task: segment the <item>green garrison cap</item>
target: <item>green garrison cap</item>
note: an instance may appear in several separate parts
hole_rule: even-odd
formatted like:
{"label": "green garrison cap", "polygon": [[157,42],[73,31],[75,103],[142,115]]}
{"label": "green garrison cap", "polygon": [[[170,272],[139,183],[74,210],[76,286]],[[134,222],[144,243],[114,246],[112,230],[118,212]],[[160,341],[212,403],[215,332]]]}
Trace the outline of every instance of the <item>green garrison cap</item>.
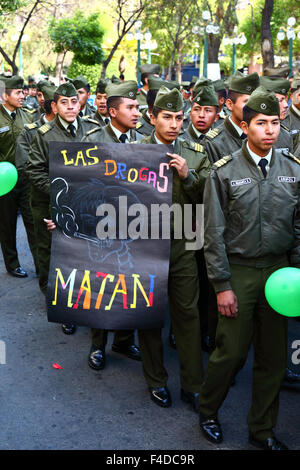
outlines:
{"label": "green garrison cap", "polygon": [[109,84],[106,88],[106,93],[108,98],[114,96],[122,97],[127,98],[134,100],[136,99],[137,92],[138,90],[138,83],[132,80],[128,80],[126,81],[119,83],[121,84],[113,83]]}
{"label": "green garrison cap", "polygon": [[171,90],[174,88],[180,89],[180,86],[178,82],[174,81],[166,81],[158,77],[152,76],[151,75],[148,79],[148,84],[149,90],[158,90],[163,86],[167,87],[170,91]]}
{"label": "green garrison cap", "polygon": [[22,89],[24,85],[24,81],[22,77],[15,75],[7,78],[2,78],[2,81],[3,79],[5,85],[5,89]]}
{"label": "green garrison cap", "polygon": [[161,66],[158,64],[144,64],[139,67],[139,69],[141,73],[142,74],[159,75],[161,70]]}
{"label": "green garrison cap", "polygon": [[69,82],[67,82],[62,84],[56,89],[55,93],[62,96],[67,97],[79,96],[78,95],[77,90],[73,84]]}
{"label": "green garrison cap", "polygon": [[77,77],[73,79],[72,78],[72,82],[77,91],[78,90],[88,85],[88,81],[86,79],[83,75],[81,75]]}
{"label": "green garrison cap", "polygon": [[56,88],[55,86],[43,85],[40,90],[42,93],[44,97],[45,101],[53,100],[54,98],[54,93],[56,92]]}
{"label": "green garrison cap", "polygon": [[212,80],[208,79],[204,77],[200,77],[196,82],[193,89],[193,95],[197,95],[203,86],[208,86],[212,84]]}
{"label": "green garrison cap", "polygon": [[215,91],[213,86],[203,86],[200,90],[199,92],[193,100],[194,103],[199,105],[202,106],[219,106],[218,97]]}
{"label": "green garrison cap", "polygon": [[266,67],[263,71],[263,75],[266,76],[277,78],[287,78],[290,72],[290,68],[289,66],[286,66],[282,67],[274,67],[276,68]]}
{"label": "green garrison cap", "polygon": [[50,84],[51,83],[47,80],[40,80],[37,84],[37,91],[41,91],[41,88],[45,86],[49,86]]}
{"label": "green garrison cap", "polygon": [[219,79],[212,82],[214,88],[216,92],[221,91],[227,90],[226,89],[226,87],[224,81],[221,79]]}
{"label": "green garrison cap", "polygon": [[188,81],[182,81],[181,85],[184,90],[189,91],[190,87],[190,82]]}
{"label": "green garrison cap", "polygon": [[238,71],[231,77],[229,85],[229,90],[232,91],[242,94],[246,94],[251,95],[252,92],[260,85],[259,80],[259,75],[255,72],[245,76],[245,75]]}
{"label": "green garrison cap", "polygon": [[264,114],[270,116],[280,115],[280,108],[278,100],[274,92],[266,90],[263,86],[259,86],[252,94],[247,103],[246,102],[247,107],[259,113]]}
{"label": "green garrison cap", "polygon": [[96,93],[104,94],[106,92],[106,88],[109,83],[111,83],[109,79],[104,79],[100,78],[98,82],[96,88]]}
{"label": "green garrison cap", "polygon": [[117,77],[113,74],[111,78],[111,82],[116,84],[120,83],[118,84],[122,83],[122,80],[121,79]]}
{"label": "green garrison cap", "polygon": [[154,107],[161,109],[170,111],[175,112],[182,110],[184,105],[184,101],[181,93],[176,87],[171,90],[164,86],[162,86],[158,92],[154,103]]}
{"label": "green garrison cap", "polygon": [[272,91],[279,94],[286,95],[288,92],[290,88],[290,84],[289,80],[284,79],[280,78],[272,78],[263,76],[261,77],[260,78],[260,83],[266,90],[271,91]]}

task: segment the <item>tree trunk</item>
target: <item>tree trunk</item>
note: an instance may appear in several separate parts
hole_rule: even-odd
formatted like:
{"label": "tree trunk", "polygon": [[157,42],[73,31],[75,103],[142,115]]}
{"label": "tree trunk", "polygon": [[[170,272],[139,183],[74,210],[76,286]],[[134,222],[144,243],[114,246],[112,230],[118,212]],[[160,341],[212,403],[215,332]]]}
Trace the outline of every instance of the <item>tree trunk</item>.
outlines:
{"label": "tree trunk", "polygon": [[265,0],[265,4],[262,11],[261,34],[261,47],[263,62],[263,70],[267,67],[274,67],[274,55],[273,42],[272,38],[270,21],[272,16],[273,10],[274,0]]}
{"label": "tree trunk", "polygon": [[218,63],[218,59],[220,44],[221,42],[219,36],[213,34],[209,34],[208,37],[208,63]]}
{"label": "tree trunk", "polygon": [[62,66],[64,59],[64,53],[58,53],[57,55],[55,69],[54,73],[55,75],[55,79],[56,77],[59,81],[60,83],[61,76],[60,76],[62,68]]}

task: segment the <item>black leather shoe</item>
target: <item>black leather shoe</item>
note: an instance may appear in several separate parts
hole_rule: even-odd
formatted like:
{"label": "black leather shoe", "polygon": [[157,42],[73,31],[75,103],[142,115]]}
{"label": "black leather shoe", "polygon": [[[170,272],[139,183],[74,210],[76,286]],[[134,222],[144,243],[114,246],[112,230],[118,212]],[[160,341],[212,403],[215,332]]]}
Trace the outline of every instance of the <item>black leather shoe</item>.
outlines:
{"label": "black leather shoe", "polygon": [[71,335],[71,334],[75,333],[76,329],[76,325],[70,324],[62,324],[61,326],[63,333],[67,335]]}
{"label": "black leather shoe", "polygon": [[114,344],[113,342],[112,347],[112,351],[122,354],[133,360],[141,361],[141,354],[139,348],[134,344],[129,344],[131,345],[126,344],[122,345],[123,344]]}
{"label": "black leather shoe", "polygon": [[222,431],[220,424],[216,418],[206,418],[200,415],[200,428],[205,438],[211,442],[215,443],[219,443],[223,440],[223,436]]}
{"label": "black leather shoe", "polygon": [[277,439],[275,436],[263,440],[259,440],[255,438],[250,434],[249,435],[249,441],[253,446],[266,450],[288,450],[287,446],[279,441]]}
{"label": "black leather shoe", "polygon": [[194,393],[186,391],[182,389],[181,388],[181,393],[180,397],[182,401],[186,402],[191,404],[194,410],[194,411],[199,412],[199,393]]}
{"label": "black leather shoe", "polygon": [[167,387],[162,387],[154,388],[150,387],[149,389],[151,398],[158,406],[165,407],[170,407],[172,403],[170,393]]}
{"label": "black leather shoe", "polygon": [[176,349],[176,343],[174,334],[171,334],[170,332],[169,337],[169,341],[170,347],[173,347],[171,348]]}
{"label": "black leather shoe", "polygon": [[287,368],[285,370],[284,382],[289,384],[293,384],[297,383],[300,384],[300,374],[294,373],[291,369]]}
{"label": "black leather shoe", "polygon": [[15,277],[23,278],[28,277],[28,275],[26,271],[21,267],[20,266],[12,270],[8,270],[8,273]]}
{"label": "black leather shoe", "polygon": [[105,351],[100,349],[96,349],[92,346],[88,359],[88,364],[92,369],[96,370],[100,370],[104,369],[105,365]]}

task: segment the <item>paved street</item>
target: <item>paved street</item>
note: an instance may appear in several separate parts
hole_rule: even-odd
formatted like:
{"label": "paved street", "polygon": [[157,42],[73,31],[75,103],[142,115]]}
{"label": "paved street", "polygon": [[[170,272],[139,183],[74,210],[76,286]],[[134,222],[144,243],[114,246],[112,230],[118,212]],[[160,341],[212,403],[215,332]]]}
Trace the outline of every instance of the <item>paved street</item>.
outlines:
{"label": "paved street", "polygon": [[[150,401],[140,364],[110,351],[112,334],[107,348],[107,367],[101,372],[92,371],[86,363],[90,345],[89,328],[79,327],[75,335],[67,336],[62,333],[59,324],[48,323],[43,298],[39,289],[20,216],[18,222],[18,248],[22,267],[28,271],[29,277],[23,280],[14,278],[7,274],[0,253],[0,345],[1,349],[0,362],[6,362],[0,365],[0,423],[0,449],[21,450],[25,449],[44,450],[50,449],[133,450],[193,450],[216,449],[214,445],[209,443],[200,435],[197,416],[190,407],[179,400],[179,370],[176,352],[169,347],[165,327],[165,361],[169,376],[169,386],[173,400],[173,407],[163,410]],[[248,444],[246,417],[251,395],[251,353],[246,366],[240,373],[220,413],[220,420],[223,426],[224,442],[217,449],[254,449]],[[291,449],[300,449],[300,390],[291,389],[282,390],[279,422],[276,433]],[[289,345],[296,339],[300,340],[300,322],[289,321]],[[53,363],[58,363],[63,369],[53,369]],[[6,355],[5,359],[3,348],[4,344]]]}

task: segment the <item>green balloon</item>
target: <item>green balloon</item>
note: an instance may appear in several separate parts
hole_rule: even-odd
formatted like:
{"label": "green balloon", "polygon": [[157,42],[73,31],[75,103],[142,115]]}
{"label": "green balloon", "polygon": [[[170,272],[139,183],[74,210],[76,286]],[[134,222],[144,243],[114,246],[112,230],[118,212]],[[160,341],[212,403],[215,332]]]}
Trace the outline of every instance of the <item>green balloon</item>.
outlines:
{"label": "green balloon", "polygon": [[275,271],[268,279],[265,285],[265,296],[270,306],[279,314],[289,317],[295,317],[300,316],[300,269],[291,267],[287,267]]}
{"label": "green balloon", "polygon": [[16,184],[18,178],[18,174],[16,169],[14,165],[8,162],[0,162],[0,196],[2,196],[6,194],[12,190]]}

